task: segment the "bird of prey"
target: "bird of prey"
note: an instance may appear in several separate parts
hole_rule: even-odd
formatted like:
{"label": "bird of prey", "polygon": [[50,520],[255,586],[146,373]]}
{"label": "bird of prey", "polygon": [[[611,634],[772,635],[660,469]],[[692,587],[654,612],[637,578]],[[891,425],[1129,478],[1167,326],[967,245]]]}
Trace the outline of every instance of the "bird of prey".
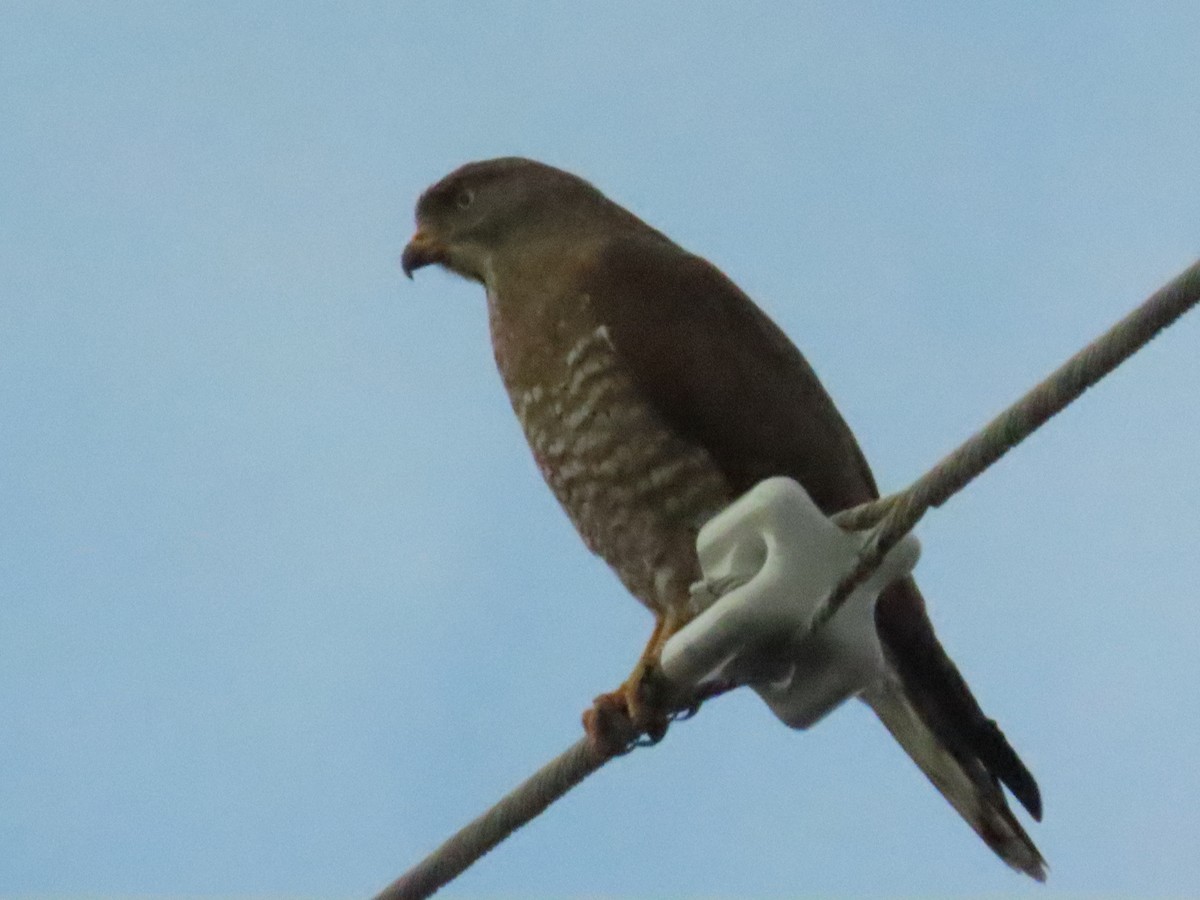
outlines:
{"label": "bird of prey", "polygon": [[[433,263],[485,286],[494,359],[540,471],[590,550],[604,558],[631,593],[655,615],[653,633],[633,673],[618,691],[599,697],[584,722],[599,741],[613,712],[628,716],[638,728],[661,731],[665,720],[650,688],[655,661],[667,639],[693,615],[688,588],[700,577],[695,538],[704,522],[762,479],[780,475],[795,478],[827,515],[877,498],[876,482],[852,433],[806,360],[784,333],[720,269],[688,252],[574,174],[532,160],[503,158],[465,164],[427,189],[416,204],[416,232],[401,256],[406,275]],[[993,720],[987,718],[936,637],[916,582],[909,578],[889,586],[878,600],[875,617],[889,675],[861,695],[899,743],[979,836],[1011,867],[1043,880],[1045,861],[1007,805],[1001,784],[1039,821],[1042,806],[1037,784]]]}

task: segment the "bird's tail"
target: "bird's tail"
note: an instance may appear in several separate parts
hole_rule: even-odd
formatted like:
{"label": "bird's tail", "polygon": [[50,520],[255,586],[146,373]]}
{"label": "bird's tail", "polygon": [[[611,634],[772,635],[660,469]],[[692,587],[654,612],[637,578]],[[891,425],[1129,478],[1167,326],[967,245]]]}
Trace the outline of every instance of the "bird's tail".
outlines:
{"label": "bird's tail", "polygon": [[[940,670],[940,680],[960,692],[956,706],[970,707],[974,721],[958,721],[965,710],[936,708],[945,705],[904,676],[905,665],[864,692],[862,697],[926,776],[984,841],[1008,866],[1045,882],[1046,862],[1009,808],[1000,785],[1001,777],[1036,819],[1043,815],[1036,784],[993,721],[985,718],[960,675],[936,639],[928,619],[922,616],[929,632],[921,636],[931,642],[922,655],[925,670]],[[928,680],[930,671],[917,680]],[[908,582],[915,594],[917,585]]]}

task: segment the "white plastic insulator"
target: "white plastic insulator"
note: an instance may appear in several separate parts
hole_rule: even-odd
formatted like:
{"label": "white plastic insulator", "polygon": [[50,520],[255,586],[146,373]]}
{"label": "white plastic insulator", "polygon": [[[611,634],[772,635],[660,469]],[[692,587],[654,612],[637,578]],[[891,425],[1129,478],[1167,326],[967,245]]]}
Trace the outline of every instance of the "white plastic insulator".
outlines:
{"label": "white plastic insulator", "polygon": [[708,522],[701,530],[696,543],[704,579],[692,589],[697,615],[668,641],[661,655],[662,672],[673,686],[687,691],[717,680],[751,686],[781,720],[793,728],[806,728],[884,675],[884,660],[874,620],[874,606],[882,589],[911,572],[919,555],[919,541],[909,534],[890,551],[871,577],[851,594],[832,619],[814,633],[809,626],[820,603],[854,567],[868,538],[866,533],[844,532],[820,511],[796,481],[780,477],[764,480]]}

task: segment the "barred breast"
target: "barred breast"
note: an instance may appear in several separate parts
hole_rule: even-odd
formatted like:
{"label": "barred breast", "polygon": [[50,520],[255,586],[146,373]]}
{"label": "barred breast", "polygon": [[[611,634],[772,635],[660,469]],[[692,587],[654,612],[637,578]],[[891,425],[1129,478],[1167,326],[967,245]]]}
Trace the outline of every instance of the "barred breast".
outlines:
{"label": "barred breast", "polygon": [[605,326],[595,320],[585,294],[546,313],[534,329],[527,320],[518,328],[506,321],[493,297],[488,299],[495,357],[513,406],[543,476],[589,548],[606,560],[632,594],[653,611],[687,610],[689,585],[699,577],[694,541],[701,525],[730,501],[726,482],[707,452],[675,435],[642,397],[622,365]]}

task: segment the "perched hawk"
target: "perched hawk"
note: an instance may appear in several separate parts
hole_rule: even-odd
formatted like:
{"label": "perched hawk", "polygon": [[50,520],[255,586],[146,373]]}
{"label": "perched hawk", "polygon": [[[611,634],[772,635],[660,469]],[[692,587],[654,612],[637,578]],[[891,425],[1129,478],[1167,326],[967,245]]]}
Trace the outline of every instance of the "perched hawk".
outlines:
{"label": "perched hawk", "polygon": [[[683,249],[573,174],[527,159],[503,158],[464,165],[425,191],[416,207],[417,232],[402,254],[405,273],[434,263],[485,286],[495,360],[540,470],[588,547],[606,560],[633,595],[656,617],[653,633],[633,674],[617,692],[600,697],[585,722],[596,738],[615,709],[641,727],[662,729],[662,710],[655,710],[647,678],[664,643],[690,616],[689,587],[700,576],[694,540],[702,523],[762,479],[782,475],[796,479],[827,514],[871,500],[879,493],[857,441],[805,359],[779,328],[715,266]],[[993,721],[986,717],[936,637],[917,586],[910,578],[888,588],[877,602],[876,621],[890,675],[862,696],[901,745],[960,814],[1007,864],[1043,880],[1044,860],[1006,804],[1002,782],[1037,820],[1042,812],[1037,784]]]}

